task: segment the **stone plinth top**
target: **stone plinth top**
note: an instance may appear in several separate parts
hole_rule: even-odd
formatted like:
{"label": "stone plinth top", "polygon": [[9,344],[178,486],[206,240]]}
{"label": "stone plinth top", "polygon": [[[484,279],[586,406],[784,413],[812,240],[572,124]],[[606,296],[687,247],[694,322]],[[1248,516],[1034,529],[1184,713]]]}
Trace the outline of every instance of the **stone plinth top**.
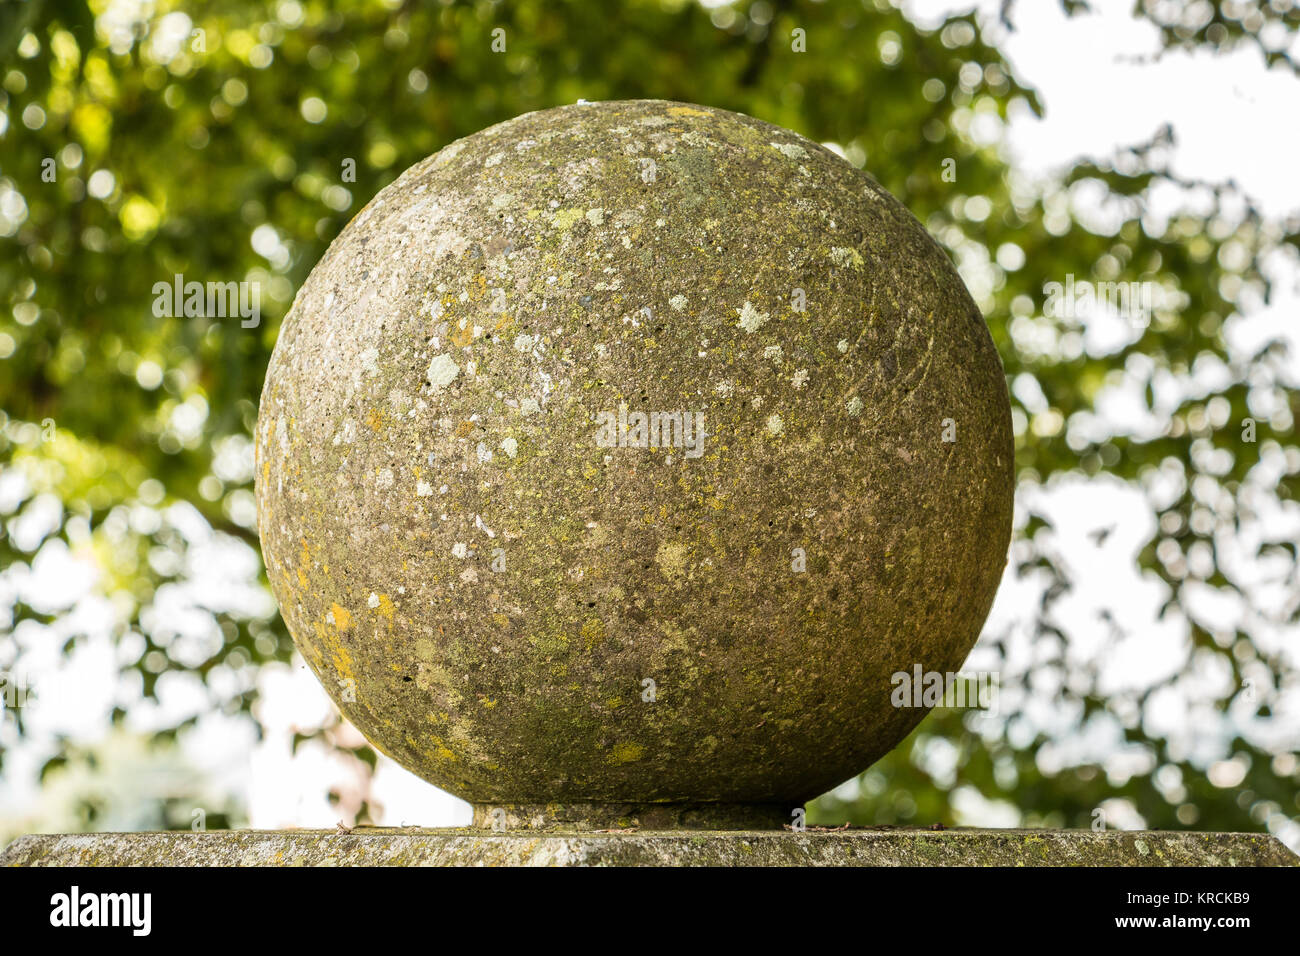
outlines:
{"label": "stone plinth top", "polygon": [[1265,834],[1188,832],[949,829],[941,831],[897,828],[791,831],[680,831],[489,833],[472,829],[360,828],[348,832],[312,830],[66,834],[36,834],[17,839],[0,856],[0,866],[437,866],[442,865],[625,866],[1298,866],[1300,859],[1274,838]]}

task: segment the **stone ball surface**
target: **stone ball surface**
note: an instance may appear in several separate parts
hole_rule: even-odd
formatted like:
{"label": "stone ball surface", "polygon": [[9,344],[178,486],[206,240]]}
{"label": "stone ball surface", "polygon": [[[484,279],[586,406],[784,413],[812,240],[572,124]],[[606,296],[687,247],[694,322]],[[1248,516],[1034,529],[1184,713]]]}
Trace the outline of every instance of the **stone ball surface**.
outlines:
{"label": "stone ball surface", "polygon": [[1012,514],[1013,448],[1005,377],[988,329],[949,259],[909,212],[870,177],[823,147],[779,127],[728,111],[659,100],[572,105],[524,115],[450,144],[385,187],[338,236],[299,291],[269,363],[256,432],[258,522],[269,579],[297,648],[343,712],[377,748],[425,779],[476,804],[800,804],[860,772],[902,740],[927,711],[892,703],[897,672],[957,672],[978,636],[1005,564]]}

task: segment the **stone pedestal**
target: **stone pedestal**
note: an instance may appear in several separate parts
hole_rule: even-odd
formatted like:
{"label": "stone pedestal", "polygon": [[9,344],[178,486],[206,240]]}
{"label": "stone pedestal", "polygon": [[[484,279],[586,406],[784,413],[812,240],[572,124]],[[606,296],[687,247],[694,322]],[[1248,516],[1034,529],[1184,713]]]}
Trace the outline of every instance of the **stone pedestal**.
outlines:
{"label": "stone pedestal", "polygon": [[640,830],[617,832],[588,831],[488,832],[478,829],[359,828],[348,832],[311,830],[68,834],[30,835],[14,841],[0,856],[2,866],[513,866],[1188,866],[1298,866],[1300,859],[1270,835],[1235,833],[955,829],[938,831],[896,828],[792,831]]}

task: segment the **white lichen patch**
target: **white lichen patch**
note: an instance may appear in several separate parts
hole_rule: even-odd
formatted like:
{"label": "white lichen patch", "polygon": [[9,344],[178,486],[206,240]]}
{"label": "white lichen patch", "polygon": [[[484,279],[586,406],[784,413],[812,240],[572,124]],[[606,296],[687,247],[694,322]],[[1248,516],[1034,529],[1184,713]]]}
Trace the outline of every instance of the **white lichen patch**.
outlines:
{"label": "white lichen patch", "polygon": [[508,437],[501,442],[501,448],[509,458],[516,458],[518,453],[518,445],[517,440],[513,437]]}
{"label": "white lichen patch", "polygon": [[393,485],[395,478],[392,468],[383,468],[377,472],[375,480],[375,486],[380,489],[385,489],[389,488]]}
{"label": "white lichen patch", "polygon": [[433,231],[432,254],[432,259],[436,261],[444,257],[450,256],[454,259],[460,257],[470,246],[470,240],[449,230]]}
{"label": "white lichen patch", "polygon": [[849,343],[847,339],[841,339],[837,344],[837,350],[842,354],[846,354],[849,348]]}
{"label": "white lichen patch", "polygon": [[431,169],[438,169],[450,162],[464,149],[466,143],[462,140],[448,145],[435,155],[431,164]]}
{"label": "white lichen patch", "polygon": [[452,555],[459,559],[463,559],[467,557],[468,553],[468,547],[466,543],[462,542],[456,542],[453,546],[451,550]]}
{"label": "white lichen patch", "polygon": [[536,399],[530,397],[522,400],[519,404],[519,411],[521,415],[525,416],[540,413],[540,406]]}
{"label": "white lichen patch", "polygon": [[757,310],[747,299],[742,308],[737,310],[739,317],[738,325],[748,333],[752,334],[769,321],[769,314]]}
{"label": "white lichen patch", "polygon": [[806,158],[808,155],[807,151],[801,146],[791,143],[780,143],[774,142],[769,144],[770,146],[789,158],[794,159]]}
{"label": "white lichen patch", "polygon": [[853,396],[846,404],[846,409],[850,417],[858,417],[861,413],[864,407],[864,401],[858,396]]}
{"label": "white lichen patch", "polygon": [[427,372],[427,379],[435,391],[442,389],[451,383],[459,374],[459,368],[451,356],[444,353],[434,356],[429,365]]}
{"label": "white lichen patch", "polygon": [[772,362],[777,365],[781,364],[783,357],[783,350],[781,346],[777,345],[771,345],[764,348],[763,353],[764,360]]}
{"label": "white lichen patch", "polygon": [[344,421],[338,432],[334,436],[332,444],[337,446],[340,442],[351,444],[355,441],[357,432],[357,425],[354,420],[349,419]]}
{"label": "white lichen patch", "polygon": [[785,429],[784,421],[780,415],[774,413],[767,418],[766,423],[766,428],[769,434],[775,437],[783,434]]}
{"label": "white lichen patch", "polygon": [[374,610],[380,606],[380,600],[378,594],[375,592],[371,592],[367,600],[367,607]]}
{"label": "white lichen patch", "polygon": [[838,268],[861,268],[864,262],[863,258],[857,250],[849,247],[833,247],[829,253],[830,257]]}
{"label": "white lichen patch", "polygon": [[432,484],[422,481],[417,482],[416,493],[418,497],[431,497],[433,494]]}
{"label": "white lichen patch", "polygon": [[532,335],[525,333],[517,335],[512,346],[519,352],[529,352],[533,347],[534,343],[534,339]]}
{"label": "white lichen patch", "polygon": [[603,208],[592,208],[587,211],[585,215],[586,220],[594,227],[598,227],[604,224],[605,216],[605,212]]}
{"label": "white lichen patch", "polygon": [[799,369],[792,375],[792,384],[795,389],[801,389],[807,382],[809,378],[809,373],[807,369]]}
{"label": "white lichen patch", "polygon": [[730,380],[717,383],[715,387],[715,392],[725,398],[729,398],[734,392],[734,385]]}
{"label": "white lichen patch", "polygon": [[681,294],[673,295],[669,300],[669,304],[675,311],[683,311],[688,303],[686,296]]}

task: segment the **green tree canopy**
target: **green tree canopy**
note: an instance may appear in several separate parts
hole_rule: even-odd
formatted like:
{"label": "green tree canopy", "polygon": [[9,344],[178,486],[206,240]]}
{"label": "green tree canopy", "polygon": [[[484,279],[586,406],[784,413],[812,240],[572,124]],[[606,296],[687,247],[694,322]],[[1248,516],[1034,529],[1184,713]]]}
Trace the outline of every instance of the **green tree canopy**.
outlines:
{"label": "green tree canopy", "polygon": [[[1270,298],[1279,260],[1294,272],[1300,228],[1267,217],[1228,183],[1182,183],[1166,168],[1168,129],[1104,161],[1081,159],[1045,187],[1028,187],[1009,165],[996,133],[1014,111],[1043,109],[970,13],[923,30],[886,0],[741,0],[708,9],[689,0],[450,2],[300,0],[127,4],[96,0],[21,0],[0,7],[0,456],[1,671],[49,668],[49,647],[68,655],[93,627],[113,634],[123,678],[110,719],[126,729],[168,675],[187,675],[209,695],[208,709],[254,717],[257,668],[293,652],[256,560],[250,437],[267,360],[295,291],[347,220],[406,167],[459,137],[527,111],[573,101],[648,97],[700,102],[750,114],[833,145],[903,201],[952,255],[987,318],[1012,390],[1020,489],[1012,570],[1037,597],[1029,614],[991,623],[980,648],[1002,679],[999,717],[936,711],[888,758],[814,806],[813,821],[882,824],[953,821],[957,796],[1008,803],[1023,822],[1086,827],[1106,801],[1123,800],[1152,827],[1256,830],[1297,816],[1297,546],[1267,516],[1294,516],[1300,477],[1295,358],[1270,339],[1242,351],[1231,334]],[[1068,649],[1077,628],[1109,622],[1120,641],[1119,610],[1102,607],[1085,623],[1069,600],[1079,581],[1041,492],[1108,480],[1141,495],[1152,521],[1132,560],[1163,596],[1158,619],[1176,632],[1167,675],[1145,687],[1106,687],[1099,675],[1111,643],[1082,663]],[[1256,45],[1283,70],[1295,65],[1260,37],[1300,26],[1293,4],[1138,4],[1170,49]],[[1150,283],[1159,301],[1119,344],[1096,345],[1086,316],[1051,313],[1045,288],[1076,281]],[[154,285],[179,275],[201,281],[258,283],[262,320],[156,316]],[[94,760],[94,746],[72,732],[34,737],[13,706],[0,725],[0,752],[36,747],[47,776]],[[32,582],[59,569],[61,554],[90,559],[101,573],[88,594],[52,595]],[[1203,745],[1192,746],[1154,715],[1169,690],[1180,692]],[[1153,191],[1173,184],[1203,201],[1163,221],[1151,214]],[[1142,421],[1116,421],[1104,406],[1125,388],[1146,396]],[[164,742],[194,727],[196,713],[152,721],[147,732]],[[190,783],[156,796],[163,825],[190,825],[174,812]],[[224,586],[200,588],[216,547],[226,548]],[[1061,754],[1060,741],[1100,736],[1103,753]],[[1237,610],[1226,622],[1197,603],[1209,591]],[[1029,659],[1014,650],[1017,634],[1034,648]]]}

